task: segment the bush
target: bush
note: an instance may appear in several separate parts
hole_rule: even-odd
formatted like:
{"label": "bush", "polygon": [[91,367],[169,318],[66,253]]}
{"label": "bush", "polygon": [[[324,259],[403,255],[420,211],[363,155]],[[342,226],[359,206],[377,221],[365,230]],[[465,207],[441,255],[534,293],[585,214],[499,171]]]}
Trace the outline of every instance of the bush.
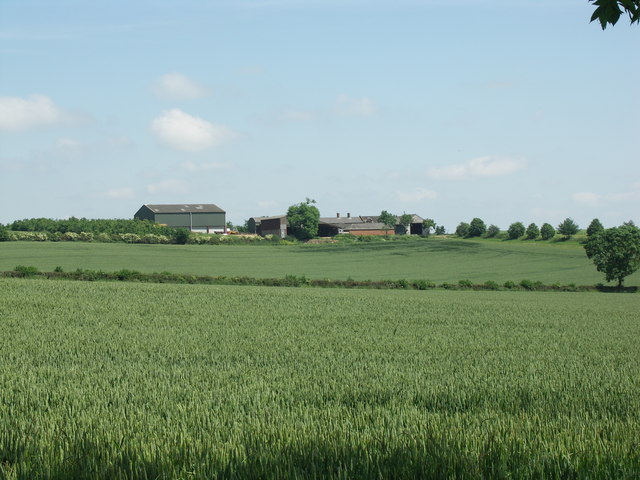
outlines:
{"label": "bush", "polygon": [[508,238],[512,240],[517,239],[521,237],[525,234],[525,229],[524,225],[520,222],[513,222],[509,227],[508,232],[507,230]]}
{"label": "bush", "polygon": [[486,281],[483,286],[485,289],[490,290],[499,290],[500,287],[498,283],[490,280],[491,281]]}
{"label": "bush", "polygon": [[172,238],[173,242],[173,243],[182,245],[187,244],[190,238],[190,231],[187,229],[181,228],[174,230]]}
{"label": "bush", "polygon": [[467,279],[463,279],[458,281],[458,286],[462,288],[473,288],[474,285],[473,282]]}
{"label": "bush", "polygon": [[540,232],[543,240],[548,240],[554,237],[556,232],[555,231],[554,227],[552,226],[548,223],[544,223],[541,228]]}
{"label": "bush", "polygon": [[29,277],[35,275],[39,272],[37,268],[34,266],[27,266],[19,265],[14,268],[14,271],[18,273],[18,276],[23,277]]}
{"label": "bush", "polygon": [[510,290],[513,289],[514,289],[518,286],[512,281],[506,281],[503,286],[505,286],[503,287]]}

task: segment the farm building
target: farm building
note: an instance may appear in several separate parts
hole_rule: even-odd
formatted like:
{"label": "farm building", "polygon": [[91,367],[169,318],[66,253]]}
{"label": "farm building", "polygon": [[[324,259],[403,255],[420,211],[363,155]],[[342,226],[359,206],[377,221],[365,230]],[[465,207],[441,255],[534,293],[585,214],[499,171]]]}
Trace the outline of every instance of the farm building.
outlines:
{"label": "farm building", "polygon": [[249,233],[257,234],[263,236],[269,235],[269,234],[278,236],[283,239],[287,236],[288,222],[286,215],[278,215],[280,216],[262,217],[253,217],[248,220],[248,227]]}
{"label": "farm building", "polygon": [[224,233],[226,228],[225,211],[213,204],[173,204],[151,205],[145,204],[135,213],[134,218],[143,220],[147,220],[175,228],[186,228],[192,231],[211,233]]}
{"label": "farm building", "polygon": [[348,233],[354,235],[372,235],[403,234],[407,233],[421,235],[423,232],[423,220],[419,215],[414,215],[410,227],[410,232],[407,232],[404,226],[397,224],[394,229],[388,229],[383,223],[379,222],[379,216],[357,216],[353,217],[348,213],[346,217],[341,217],[339,213],[334,217],[320,217],[319,230],[319,236],[333,236],[343,233]]}

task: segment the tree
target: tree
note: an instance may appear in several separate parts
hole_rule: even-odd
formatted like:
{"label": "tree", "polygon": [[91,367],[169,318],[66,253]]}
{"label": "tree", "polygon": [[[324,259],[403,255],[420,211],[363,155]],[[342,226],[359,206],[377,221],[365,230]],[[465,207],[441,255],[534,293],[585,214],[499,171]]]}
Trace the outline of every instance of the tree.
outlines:
{"label": "tree", "polygon": [[540,230],[536,224],[532,223],[527,227],[526,232],[526,238],[529,239],[536,239],[540,234]]}
{"label": "tree", "polygon": [[566,218],[562,223],[558,225],[557,229],[558,233],[565,236],[568,239],[573,235],[577,233],[579,229],[578,225],[570,218]]}
{"label": "tree", "polygon": [[485,233],[486,238],[495,238],[500,232],[500,230],[498,226],[492,224],[487,228],[486,235]]}
{"label": "tree", "polygon": [[630,24],[636,23],[640,23],[640,0],[588,0],[597,6],[591,18],[591,22],[597,20],[604,31],[608,24],[615,25],[624,12],[629,16]]}
{"label": "tree", "polygon": [[513,222],[509,227],[507,232],[509,240],[510,239],[517,239],[521,237],[525,234],[525,228],[522,222]]}
{"label": "tree", "polygon": [[446,230],[444,226],[440,225],[435,228],[435,235],[444,235],[446,234]]}
{"label": "tree", "polygon": [[604,228],[599,219],[596,218],[592,220],[586,231],[587,236],[590,237],[595,234],[604,230]]}
{"label": "tree", "polygon": [[397,221],[397,217],[384,209],[379,216],[378,221],[384,225],[385,229],[385,234],[388,234],[388,230],[394,229]]}
{"label": "tree", "polygon": [[406,234],[410,234],[411,222],[412,224],[413,219],[413,215],[405,213],[404,213],[398,218],[398,223],[404,227],[405,231]]}
{"label": "tree", "polygon": [[436,229],[436,224],[434,220],[429,218],[423,220],[423,235],[428,236],[431,234],[431,229]]}
{"label": "tree", "polygon": [[540,232],[543,240],[548,240],[554,237],[556,232],[553,226],[548,223],[544,223],[541,228]]}
{"label": "tree", "polygon": [[7,228],[1,224],[0,225],[0,241],[8,241],[9,239],[9,233]]}
{"label": "tree", "polygon": [[466,238],[469,234],[470,226],[469,224],[465,222],[461,222],[456,228],[455,232],[457,236]]}
{"label": "tree", "polygon": [[467,236],[470,237],[479,237],[483,235],[487,230],[484,221],[476,217],[470,222],[469,226],[469,230]]}
{"label": "tree", "polygon": [[288,208],[287,215],[288,224],[291,234],[300,240],[307,240],[316,237],[318,232],[318,227],[320,215],[319,211],[315,205],[315,200],[306,198],[305,202],[293,205]]}
{"label": "tree", "polygon": [[586,254],[594,263],[598,271],[605,274],[606,281],[618,280],[618,288],[622,287],[625,277],[635,272],[640,265],[640,229],[634,225],[624,224],[622,226],[607,229],[590,236],[585,245]]}

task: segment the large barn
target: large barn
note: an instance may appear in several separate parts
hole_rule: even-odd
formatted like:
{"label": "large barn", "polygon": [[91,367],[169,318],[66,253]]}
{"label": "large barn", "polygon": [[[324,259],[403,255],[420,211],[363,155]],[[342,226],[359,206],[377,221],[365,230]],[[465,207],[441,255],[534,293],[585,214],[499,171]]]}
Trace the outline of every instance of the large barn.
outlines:
{"label": "large barn", "polygon": [[211,233],[224,233],[226,228],[225,211],[213,204],[153,204],[155,205],[145,204],[135,213],[134,218],[143,220],[147,220],[175,228],[186,228],[192,231]]}

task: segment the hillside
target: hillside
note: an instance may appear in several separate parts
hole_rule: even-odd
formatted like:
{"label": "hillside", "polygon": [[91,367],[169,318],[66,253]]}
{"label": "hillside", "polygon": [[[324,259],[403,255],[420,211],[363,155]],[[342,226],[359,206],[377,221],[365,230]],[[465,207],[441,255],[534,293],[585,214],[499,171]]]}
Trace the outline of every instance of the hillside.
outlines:
{"label": "hillside", "polygon": [[[464,240],[449,238],[429,238],[404,241],[340,244],[291,245],[284,246],[256,245],[142,245],[86,243],[22,242],[5,242],[0,245],[0,270],[11,270],[17,265],[32,265],[43,271],[50,271],[59,266],[68,271],[76,268],[110,271],[126,268],[146,272],[168,272],[208,275],[267,277],[283,277],[287,275],[303,275],[312,278],[371,280],[390,279],[425,279],[437,282],[454,282],[464,278],[476,282],[530,279],[548,284],[555,283],[589,285],[604,282],[604,278],[587,258],[581,245],[576,242],[539,242],[480,240]],[[626,285],[640,285],[640,272],[627,278]]]}

